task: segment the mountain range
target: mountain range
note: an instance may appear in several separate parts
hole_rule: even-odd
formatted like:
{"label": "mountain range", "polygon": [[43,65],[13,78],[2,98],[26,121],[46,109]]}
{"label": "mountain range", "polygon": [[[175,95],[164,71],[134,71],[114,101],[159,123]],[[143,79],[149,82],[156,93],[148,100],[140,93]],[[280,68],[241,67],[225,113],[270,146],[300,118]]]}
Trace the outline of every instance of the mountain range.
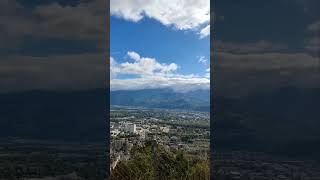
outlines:
{"label": "mountain range", "polygon": [[141,90],[128,90],[110,91],[110,99],[111,105],[128,106],[135,106],[149,108],[154,108],[175,109],[189,110],[200,111],[210,111],[210,90],[197,90],[185,92],[178,92],[171,89],[145,89]]}

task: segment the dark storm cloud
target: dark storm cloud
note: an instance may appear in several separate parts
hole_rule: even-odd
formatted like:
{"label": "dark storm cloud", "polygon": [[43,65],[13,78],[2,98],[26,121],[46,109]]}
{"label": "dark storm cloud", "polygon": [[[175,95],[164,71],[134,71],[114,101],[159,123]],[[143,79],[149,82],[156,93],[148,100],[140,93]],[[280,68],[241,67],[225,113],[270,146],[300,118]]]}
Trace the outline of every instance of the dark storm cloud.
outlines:
{"label": "dark storm cloud", "polygon": [[[2,0],[0,3],[0,49],[0,82],[1,92],[20,91],[39,89],[50,90],[104,88],[107,84],[106,79],[108,66],[107,63],[108,56],[106,46],[107,44],[109,31],[107,27],[107,22],[108,2],[103,0],[80,1],[76,4],[71,5],[59,3],[55,1],[50,1],[44,4],[34,4],[31,8],[22,4],[15,0]],[[48,51],[43,48],[35,49],[38,48],[29,42],[37,42],[54,50]],[[66,41],[78,43],[77,47],[66,45]],[[68,49],[72,49],[73,54],[67,53]],[[88,44],[93,47],[88,49]]]}

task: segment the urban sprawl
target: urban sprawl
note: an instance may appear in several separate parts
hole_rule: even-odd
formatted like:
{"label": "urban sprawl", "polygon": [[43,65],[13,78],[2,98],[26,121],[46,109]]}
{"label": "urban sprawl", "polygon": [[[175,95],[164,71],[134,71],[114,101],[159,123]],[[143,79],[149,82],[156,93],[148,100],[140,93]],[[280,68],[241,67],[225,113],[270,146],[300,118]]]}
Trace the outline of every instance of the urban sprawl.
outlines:
{"label": "urban sprawl", "polygon": [[195,112],[174,110],[158,109],[130,108],[128,107],[112,107],[110,112],[110,127],[111,145],[110,154],[111,164],[110,168],[114,169],[120,161],[130,160],[130,152],[133,147],[143,147],[147,141],[155,141],[159,144],[164,147],[166,151],[171,151],[181,149],[191,156],[197,156],[206,159],[210,156],[209,149],[209,141],[210,135],[209,120],[210,120],[208,112]]}

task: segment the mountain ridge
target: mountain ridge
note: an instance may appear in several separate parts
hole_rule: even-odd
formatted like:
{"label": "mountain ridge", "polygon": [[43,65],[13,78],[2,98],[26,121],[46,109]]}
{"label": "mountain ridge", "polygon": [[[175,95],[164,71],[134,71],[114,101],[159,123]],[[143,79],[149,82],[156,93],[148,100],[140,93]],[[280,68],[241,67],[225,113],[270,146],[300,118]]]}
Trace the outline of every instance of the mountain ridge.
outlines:
{"label": "mountain ridge", "polygon": [[111,105],[130,106],[138,106],[148,108],[154,108],[175,109],[180,109],[200,111],[210,111],[210,90],[197,90],[185,92],[178,92],[168,88],[163,88],[161,89],[154,89],[132,90],[119,90],[110,92],[110,101]]}

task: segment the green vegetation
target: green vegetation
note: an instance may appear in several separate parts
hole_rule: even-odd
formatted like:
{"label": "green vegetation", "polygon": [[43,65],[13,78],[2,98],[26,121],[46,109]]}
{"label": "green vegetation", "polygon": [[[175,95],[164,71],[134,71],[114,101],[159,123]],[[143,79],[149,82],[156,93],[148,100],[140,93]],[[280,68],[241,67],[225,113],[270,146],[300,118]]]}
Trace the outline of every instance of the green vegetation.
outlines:
{"label": "green vegetation", "polygon": [[153,180],[157,179],[162,180],[202,180],[209,180],[210,176],[209,159],[204,160],[199,157],[192,157],[194,158],[187,157],[184,151],[178,150],[173,152],[169,152],[164,149],[161,145],[157,144],[154,141],[146,142],[146,146],[138,148],[137,147],[133,148],[131,153],[132,155],[130,160],[126,161],[121,161],[117,166],[112,172],[111,177],[112,180]]}

